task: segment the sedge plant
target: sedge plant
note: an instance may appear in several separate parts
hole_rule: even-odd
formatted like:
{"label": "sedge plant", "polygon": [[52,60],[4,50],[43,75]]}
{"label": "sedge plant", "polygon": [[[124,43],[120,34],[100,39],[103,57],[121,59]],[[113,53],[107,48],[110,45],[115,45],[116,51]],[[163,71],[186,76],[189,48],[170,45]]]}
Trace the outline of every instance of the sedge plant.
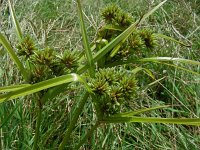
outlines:
{"label": "sedge plant", "polygon": [[[134,99],[140,90],[136,74],[142,71],[146,72],[150,77],[155,78],[149,69],[141,67],[134,67],[128,64],[142,64],[148,62],[157,63],[161,63],[175,67],[199,76],[200,74],[196,72],[166,62],[178,62],[196,65],[200,65],[200,62],[181,58],[163,57],[157,57],[145,58],[146,54],[159,45],[158,38],[163,38],[185,46],[189,45],[162,34],[154,33],[151,29],[140,27],[141,23],[163,5],[168,0],[164,0],[138,20],[124,11],[118,6],[113,4],[103,9],[102,16],[104,20],[104,24],[99,30],[94,43],[89,43],[88,37],[86,29],[80,0],[77,0],[77,10],[80,22],[84,51],[82,56],[77,50],[66,50],[62,53],[59,53],[54,49],[48,46],[41,48],[37,45],[30,35],[24,35],[16,18],[12,4],[9,0],[9,7],[13,23],[15,27],[18,38],[18,45],[16,45],[16,52],[2,33],[0,33],[0,43],[9,54],[19,70],[23,78],[23,84],[0,87],[0,101],[1,103],[24,96],[31,94],[33,100],[36,105],[37,118],[35,127],[35,131],[33,147],[34,150],[39,149],[39,142],[41,138],[41,124],[43,117],[42,112],[47,101],[55,99],[57,95],[61,94],[68,90],[72,90],[70,85],[79,85],[83,90],[77,90],[77,94],[82,95],[77,103],[76,101],[74,109],[71,113],[72,118],[70,122],[62,136],[62,140],[57,146],[59,150],[65,149],[69,143],[73,131],[82,112],[84,106],[87,102],[91,102],[96,116],[93,121],[93,125],[80,141],[73,149],[78,149],[83,146],[87,139],[93,135],[94,131],[108,124],[115,123],[134,123],[138,122],[149,123],[180,124],[187,125],[200,126],[200,118],[164,118],[142,117],[140,114],[154,110],[169,107],[169,105],[159,106],[131,111],[125,106],[129,105],[129,100]],[[149,85],[158,83],[161,79],[156,80]]]}

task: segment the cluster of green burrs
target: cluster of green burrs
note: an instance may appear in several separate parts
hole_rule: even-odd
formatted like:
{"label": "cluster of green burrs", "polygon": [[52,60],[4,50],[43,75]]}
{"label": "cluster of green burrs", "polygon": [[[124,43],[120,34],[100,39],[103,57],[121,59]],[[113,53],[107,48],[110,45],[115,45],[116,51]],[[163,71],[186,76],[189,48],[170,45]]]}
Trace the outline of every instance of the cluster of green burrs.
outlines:
{"label": "cluster of green burrs", "polygon": [[[134,32],[125,40],[123,41],[109,53],[105,56],[105,63],[107,62],[111,62],[119,60],[123,60],[133,56],[138,57],[143,56],[144,53],[149,52],[148,50],[152,50],[158,45],[157,42],[155,35],[152,30],[140,27],[136,27]],[[96,44],[98,48],[101,48],[118,36],[121,33],[129,26],[133,23],[134,23],[134,20],[132,16],[128,13],[123,11],[121,8],[114,4],[112,4],[105,8],[102,12],[102,16],[104,20],[104,24],[99,30]]]}
{"label": "cluster of green burrs", "polygon": [[105,69],[100,69],[96,74],[95,78],[91,78],[90,81],[90,86],[95,95],[97,99],[98,106],[104,115],[105,116],[107,116],[118,113],[123,109],[124,104],[128,103],[128,99],[129,100],[134,97],[138,88],[137,86],[137,82],[133,73],[127,71],[122,69],[118,70],[115,68],[109,68]]}
{"label": "cluster of green burrs", "polygon": [[18,55],[20,56],[28,62],[30,70],[30,81],[31,83],[35,83],[58,76],[69,73],[73,72],[77,69],[79,65],[77,59],[78,61],[79,56],[77,51],[66,50],[62,53],[60,54],[59,52],[52,48],[46,47],[43,49],[36,48],[36,47],[33,40],[28,36],[25,36],[18,45],[17,47],[18,51]]}
{"label": "cluster of green burrs", "polygon": [[114,4],[113,4],[111,5],[110,5],[107,7],[102,11],[102,15],[107,24],[111,24],[120,26],[127,27],[133,22],[133,17],[129,14],[123,11],[121,8]]}

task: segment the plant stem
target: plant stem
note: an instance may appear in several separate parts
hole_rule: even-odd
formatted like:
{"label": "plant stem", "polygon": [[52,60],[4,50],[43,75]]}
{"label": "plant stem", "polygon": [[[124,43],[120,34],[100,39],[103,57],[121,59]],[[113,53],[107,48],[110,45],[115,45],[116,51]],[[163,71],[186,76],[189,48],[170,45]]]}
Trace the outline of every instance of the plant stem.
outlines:
{"label": "plant stem", "polygon": [[100,124],[100,123],[98,120],[95,125],[89,130],[91,131],[87,131],[89,132],[83,137],[79,143],[75,148],[74,150],[78,150],[85,142],[88,138],[92,136],[93,132],[97,129]]}
{"label": "plant stem", "polygon": [[88,100],[89,93],[87,92],[85,92],[82,98],[79,103],[79,106],[75,109],[72,119],[72,121],[71,121],[69,126],[66,131],[63,139],[59,147],[59,150],[63,150],[65,147],[65,146],[69,140],[70,138],[70,136],[77,122],[78,118],[82,111],[85,103],[86,103],[87,98]]}
{"label": "plant stem", "polygon": [[102,120],[103,116],[103,114],[100,108],[100,105],[98,101],[96,96],[92,94],[91,96],[92,98],[93,103],[94,101],[94,105],[96,112],[96,113],[98,120]]}
{"label": "plant stem", "polygon": [[37,102],[37,113],[36,128],[34,140],[33,150],[37,150],[38,149],[38,145],[40,130],[41,120],[42,106],[40,99],[38,99]]}

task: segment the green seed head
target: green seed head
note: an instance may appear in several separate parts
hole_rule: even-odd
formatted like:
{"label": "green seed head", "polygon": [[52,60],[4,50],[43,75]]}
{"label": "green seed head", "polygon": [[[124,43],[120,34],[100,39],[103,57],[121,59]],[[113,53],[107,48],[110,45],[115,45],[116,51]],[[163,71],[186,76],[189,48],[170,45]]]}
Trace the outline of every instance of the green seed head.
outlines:
{"label": "green seed head", "polygon": [[117,5],[113,4],[111,5],[110,5],[103,10],[102,11],[102,15],[105,21],[105,22],[110,24],[111,22],[112,24],[115,19],[117,15],[121,10]]}
{"label": "green seed head", "polygon": [[34,65],[31,71],[31,79],[32,83],[35,83],[43,81],[53,77],[53,76],[50,69],[48,69],[50,68],[44,65]]}
{"label": "green seed head", "polygon": [[36,51],[34,55],[33,55],[31,59],[33,63],[39,64],[40,65],[44,65],[51,66],[54,62],[54,61],[56,58],[56,54],[54,50],[49,48],[45,48],[44,50],[40,50]]}
{"label": "green seed head", "polygon": [[107,7],[102,11],[102,15],[104,19],[107,24],[111,24],[120,26],[124,28],[124,27],[128,27],[133,21],[133,17],[127,13],[122,10],[121,8],[114,4],[110,5]]}
{"label": "green seed head", "polygon": [[26,36],[26,37],[22,39],[22,40],[17,46],[18,52],[17,52],[19,56],[23,56],[27,59],[31,57],[31,55],[33,55],[35,50],[36,50],[33,40],[29,37],[31,36]]}
{"label": "green seed head", "polygon": [[140,35],[143,40],[145,44],[148,49],[152,49],[156,47],[157,46],[157,42],[156,38],[151,30],[147,29],[144,29],[140,31]]}
{"label": "green seed head", "polygon": [[122,91],[124,95],[124,97],[129,97],[134,96],[137,90],[137,81],[134,76],[128,75],[130,76],[124,76],[122,80],[120,81],[120,85],[122,89]]}
{"label": "green seed head", "polygon": [[126,71],[127,70],[121,69],[117,70],[116,68],[107,68],[105,69],[100,69],[96,74],[95,78],[90,79],[90,83],[91,88],[98,98],[98,102],[100,109],[104,115],[108,116],[112,114],[119,113],[122,108],[123,108],[125,103],[126,103],[125,99],[129,99],[134,96],[137,90],[137,82],[135,78],[134,74],[131,73]]}
{"label": "green seed head", "polygon": [[108,85],[109,87],[108,82],[105,81],[107,80],[100,78],[96,78],[98,79],[93,79],[91,80],[91,84],[90,85],[93,92],[98,95],[106,95],[108,91]]}
{"label": "green seed head", "polygon": [[65,68],[70,69],[77,68],[78,66],[78,61],[77,63],[78,58],[78,54],[77,51],[72,51],[68,50],[66,51],[62,54],[59,56],[58,57],[60,61],[60,65],[61,64],[65,66]]}
{"label": "green seed head", "polygon": [[137,31],[131,35],[130,36],[128,40],[130,47],[134,50],[139,50],[143,48],[145,44],[145,43],[138,33]]}

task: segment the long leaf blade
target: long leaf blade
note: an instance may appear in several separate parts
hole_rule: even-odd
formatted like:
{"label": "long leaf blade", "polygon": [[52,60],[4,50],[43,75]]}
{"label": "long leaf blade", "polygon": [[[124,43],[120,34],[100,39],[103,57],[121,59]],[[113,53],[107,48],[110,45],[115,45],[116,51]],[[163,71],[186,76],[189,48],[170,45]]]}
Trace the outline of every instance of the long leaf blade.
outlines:
{"label": "long leaf blade", "polygon": [[140,67],[136,67],[136,68],[131,71],[131,72],[135,74],[141,71],[143,71],[149,76],[153,79],[155,79],[155,77],[152,72],[148,69]]}
{"label": "long leaf blade", "polygon": [[200,119],[198,118],[194,119],[196,118],[162,118],[146,117],[109,117],[104,119],[100,122],[107,123],[131,123],[135,122],[146,123],[160,123],[167,124],[165,123],[172,124],[176,124],[189,125],[200,126]]}
{"label": "long leaf blade", "polygon": [[165,62],[168,61],[172,61],[184,63],[189,64],[196,65],[200,65],[200,62],[192,60],[181,58],[166,57],[153,57],[149,58],[145,58],[138,60],[144,62],[157,61],[161,62],[161,61]]}
{"label": "long leaf blade", "polygon": [[162,63],[162,64],[177,68],[181,70],[183,70],[199,76],[200,74],[197,72],[181,67],[180,66],[166,63],[164,62],[178,62],[188,64],[194,65],[198,65],[199,67],[200,63],[199,61],[190,60],[182,58],[165,57],[149,57],[151,58],[135,59],[130,58],[125,61],[121,61],[115,62],[111,64],[109,64],[105,67],[110,67],[115,66],[127,64],[141,62],[147,62]]}
{"label": "long leaf blade", "polygon": [[0,87],[0,92],[8,92],[17,90],[23,88],[30,86],[32,84],[24,84],[20,85],[16,85],[8,86]]}
{"label": "long leaf blade", "polygon": [[88,85],[87,84],[79,75],[73,73],[71,74],[65,75],[55,78],[40,82],[24,88],[22,88],[18,90],[3,94],[0,95],[0,103],[4,102],[6,100],[17,98],[21,96],[23,96],[35,93],[40,91],[46,89],[63,84],[65,83],[74,82],[78,81],[83,83],[89,92],[91,91]]}
{"label": "long leaf blade", "polygon": [[93,76],[94,76],[94,72],[95,66],[94,68],[94,63],[91,50],[89,44],[87,35],[85,26],[83,18],[83,12],[82,14],[81,4],[80,0],[77,0],[78,8],[78,12],[80,20],[81,30],[82,34],[83,42],[84,47],[86,56],[88,61],[88,63],[90,67],[89,66],[90,75]]}
{"label": "long leaf blade", "polygon": [[19,40],[23,39],[22,38],[22,33],[18,20],[17,20],[13,6],[10,0],[8,0],[8,2],[9,6],[12,19],[13,22],[18,36]]}
{"label": "long leaf blade", "polygon": [[178,62],[188,64],[196,65],[200,66],[200,62],[192,60],[185,59],[181,58],[177,58],[165,57],[153,57],[151,58],[147,58],[141,59],[138,61],[145,62],[152,62],[159,63],[173,67],[178,69],[183,70],[190,73],[200,76],[200,74],[199,73],[192,70],[186,69],[188,68],[181,67],[177,65],[166,63],[164,62]]}
{"label": "long leaf blade", "polygon": [[11,113],[4,119],[0,125],[0,129],[4,127],[9,120],[11,119],[15,112],[21,104],[21,102],[18,102],[15,106]]}
{"label": "long leaf blade", "polygon": [[160,3],[156,6],[150,11],[142,17],[142,18],[139,23],[140,25],[143,21],[144,23],[145,18],[146,19],[153,13],[158,9],[165,3],[168,1],[166,0],[164,0],[164,1]]}
{"label": "long leaf blade", "polygon": [[159,106],[148,108],[141,109],[134,111],[123,113],[117,114],[112,116],[115,117],[134,117],[132,116],[136,115],[150,111],[159,109],[164,108],[166,108],[170,106],[171,105],[167,105],[163,106]]}
{"label": "long leaf blade", "polygon": [[161,34],[155,34],[157,33],[153,34],[157,37],[163,38],[164,39],[169,40],[184,46],[187,47],[191,47],[191,45],[186,44],[171,37]]}
{"label": "long leaf blade", "polygon": [[198,61],[191,60],[182,58],[165,57],[164,57],[152,57],[148,58],[136,59],[130,58],[125,61],[121,61],[115,62],[107,66],[107,67],[111,66],[115,66],[120,65],[133,63],[140,62],[179,62],[187,64],[196,65],[200,65],[200,62]]}
{"label": "long leaf blade", "polygon": [[2,44],[5,49],[6,49],[10,56],[13,61],[14,61],[18,68],[21,72],[23,76],[27,81],[28,77],[28,76],[24,68],[24,67],[15,53],[13,49],[9,43],[4,36],[0,33],[0,44]]}
{"label": "long leaf blade", "polygon": [[160,63],[168,66],[182,70],[186,71],[187,72],[192,73],[192,74],[200,76],[200,73],[196,72],[192,70],[186,69],[188,68],[181,67],[177,65],[166,63],[162,62],[158,62],[156,63]]}

